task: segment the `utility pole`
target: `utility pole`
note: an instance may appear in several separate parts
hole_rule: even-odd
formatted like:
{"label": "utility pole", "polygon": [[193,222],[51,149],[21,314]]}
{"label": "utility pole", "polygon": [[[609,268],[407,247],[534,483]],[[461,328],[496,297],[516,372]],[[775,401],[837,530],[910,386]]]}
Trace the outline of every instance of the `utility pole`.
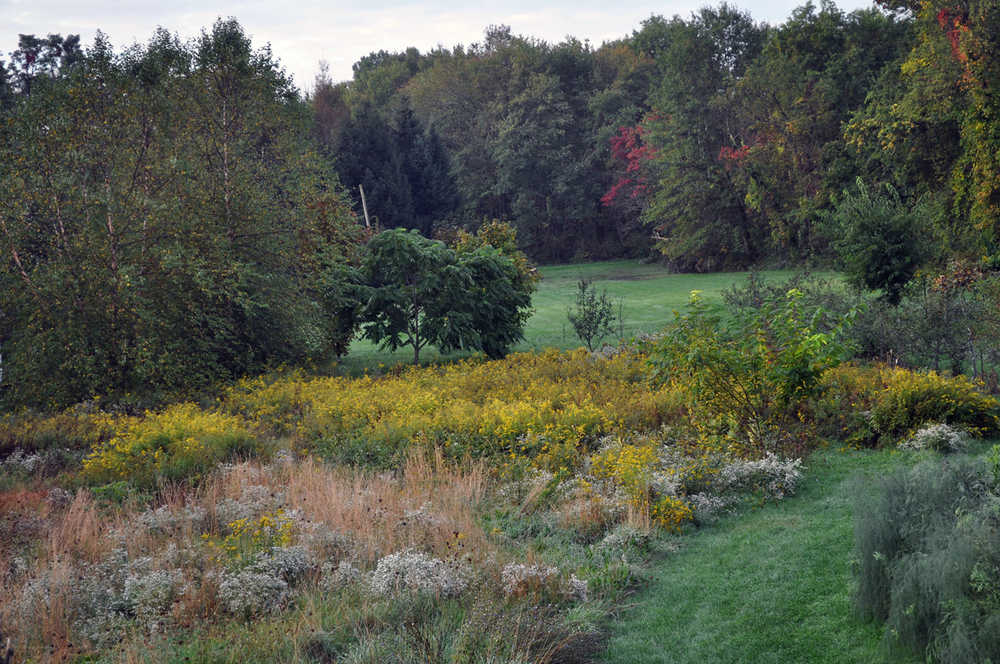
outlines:
{"label": "utility pole", "polygon": [[365,219],[366,228],[371,229],[370,223],[364,190],[363,191],[363,186],[359,184],[359,189],[363,206],[364,217]]}

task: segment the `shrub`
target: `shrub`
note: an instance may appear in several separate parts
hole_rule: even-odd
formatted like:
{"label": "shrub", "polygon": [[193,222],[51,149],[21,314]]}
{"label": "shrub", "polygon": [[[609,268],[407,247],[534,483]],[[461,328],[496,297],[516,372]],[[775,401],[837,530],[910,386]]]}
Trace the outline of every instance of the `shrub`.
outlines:
{"label": "shrub", "polygon": [[822,378],[822,395],[812,403],[812,415],[820,433],[861,446],[892,445],[911,436],[924,425],[942,423],[961,428],[973,436],[989,436],[1000,430],[1000,403],[993,397],[983,393],[979,385],[966,377],[946,377],[933,372],[916,372],[901,368],[844,366],[827,371]]}
{"label": "shrub", "polygon": [[1000,403],[994,398],[985,394],[970,380],[962,376],[951,378],[942,376],[934,372],[913,372],[897,370],[888,373],[885,389],[877,393],[871,408],[870,425],[875,435],[884,443],[892,443],[913,433],[925,424],[938,422],[964,427],[973,435],[984,436],[996,433],[1000,424]]}
{"label": "shrub", "polygon": [[771,453],[767,453],[763,458],[755,460],[737,460],[723,465],[714,483],[718,491],[723,493],[735,490],[761,491],[765,497],[772,499],[781,499],[788,495],[794,494],[798,484],[802,480],[801,459],[787,460],[780,459]]}
{"label": "shrub", "polygon": [[901,448],[913,450],[932,450],[940,452],[957,452],[965,450],[968,446],[969,438],[965,432],[945,424],[932,424],[919,429],[913,436],[900,444]]}
{"label": "shrub", "polygon": [[[793,290],[782,300],[726,318],[711,310],[697,292],[692,293],[688,313],[677,314],[660,339],[651,345],[649,360],[654,382],[671,382],[687,392],[691,420],[704,435],[724,437],[740,445],[748,444],[751,450],[761,451],[771,446],[772,430],[782,430],[795,421],[804,404],[820,392],[820,378],[825,370],[839,364],[846,350],[838,343],[843,327],[827,332],[816,331],[820,311],[807,312],[800,304],[801,293]],[[847,315],[840,326],[850,323]]]}
{"label": "shrub", "polygon": [[579,339],[583,341],[589,351],[594,351],[594,344],[599,344],[603,338],[614,332],[614,325],[616,318],[613,302],[609,299],[606,289],[599,296],[591,281],[582,278],[578,283],[578,289],[575,306],[567,311],[567,316]]}
{"label": "shrub", "polygon": [[61,448],[73,450],[88,450],[98,443],[110,439],[127,418],[117,417],[106,413],[88,412],[84,409],[78,408],[48,415],[44,415],[28,411],[12,414],[8,413],[0,417],[0,455],[19,449],[33,452]]}
{"label": "shrub", "polygon": [[898,304],[904,286],[913,276],[917,268],[930,252],[927,239],[928,234],[922,232],[921,214],[905,205],[896,190],[889,185],[870,189],[859,177],[856,183],[858,193],[846,192],[833,216],[836,227],[835,245],[848,278],[856,287],[882,291],[883,297],[893,305]]}
{"label": "shrub", "polygon": [[248,568],[237,572],[224,574],[218,588],[218,595],[223,605],[229,613],[248,619],[279,610],[291,597],[288,583],[278,576]]}
{"label": "shrub", "polygon": [[684,500],[671,496],[663,496],[652,505],[650,513],[653,522],[669,531],[679,532],[683,525],[693,520],[694,513],[690,505]]}
{"label": "shrub", "polygon": [[203,411],[193,404],[183,403],[168,408],[160,413],[148,413],[145,418],[136,420],[112,439],[96,445],[91,453],[84,461],[84,478],[96,484],[124,479],[141,488],[154,488],[159,482],[195,480],[213,469],[218,462],[240,455],[253,456],[259,452],[258,445],[242,420],[232,415]]}
{"label": "shrub", "polygon": [[859,490],[860,499],[856,509],[855,552],[858,583],[855,602],[863,616],[886,623],[885,639],[890,649],[922,654],[930,661],[956,663],[998,661],[1000,654],[1000,562],[1000,496],[987,468],[980,462],[961,460],[944,463],[931,463],[900,471],[880,481],[873,495]]}
{"label": "shrub", "polygon": [[464,565],[455,561],[447,561],[431,557],[424,553],[412,551],[402,551],[385,556],[380,559],[371,580],[371,588],[374,593],[380,595],[390,595],[403,590],[419,592],[448,597],[457,595],[464,591],[469,582],[469,572]]}
{"label": "shrub", "polygon": [[850,334],[861,357],[889,362],[898,362],[908,367],[934,369],[981,376],[992,375],[992,367],[997,364],[1000,335],[1000,309],[997,305],[1000,282],[997,278],[965,274],[972,269],[953,263],[948,272],[933,279],[919,277],[913,280],[896,306],[881,302],[872,302],[857,318]]}

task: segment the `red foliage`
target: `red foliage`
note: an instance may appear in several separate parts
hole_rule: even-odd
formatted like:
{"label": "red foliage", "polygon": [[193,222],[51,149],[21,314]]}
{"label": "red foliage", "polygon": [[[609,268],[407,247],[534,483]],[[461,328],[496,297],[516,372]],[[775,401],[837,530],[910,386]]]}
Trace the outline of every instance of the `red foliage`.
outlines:
{"label": "red foliage", "polygon": [[966,17],[963,13],[955,9],[943,8],[938,13],[936,17],[939,25],[945,32],[949,40],[952,52],[954,57],[961,62],[967,62],[968,56],[961,47],[960,39],[963,33],[971,32],[965,22]]}
{"label": "red foliage", "polygon": [[744,145],[738,148],[733,148],[729,146],[722,146],[719,152],[718,159],[723,163],[727,170],[737,166],[741,166],[749,154],[750,146]]}
{"label": "red foliage", "polygon": [[644,166],[656,155],[652,147],[643,143],[642,137],[646,130],[640,125],[632,127],[620,127],[618,133],[610,139],[610,146],[613,159],[624,164],[624,176],[618,179],[612,186],[601,198],[602,206],[611,206],[623,193],[627,192],[629,198],[635,200],[644,196],[648,188],[643,173]]}

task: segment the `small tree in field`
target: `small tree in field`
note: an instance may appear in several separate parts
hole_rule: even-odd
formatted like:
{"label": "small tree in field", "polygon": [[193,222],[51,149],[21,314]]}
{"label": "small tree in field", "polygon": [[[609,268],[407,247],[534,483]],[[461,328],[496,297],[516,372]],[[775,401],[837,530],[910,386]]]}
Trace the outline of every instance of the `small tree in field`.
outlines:
{"label": "small tree in field", "polygon": [[524,283],[513,261],[489,245],[465,252],[457,252],[440,242],[427,239],[415,231],[397,229],[380,233],[369,243],[361,269],[368,297],[360,316],[366,338],[390,350],[408,346],[413,349],[413,362],[418,364],[420,350],[432,344],[444,352],[459,349],[475,349],[484,351],[491,357],[502,357],[522,337],[530,306],[531,284]]}
{"label": "small tree in field", "polygon": [[599,343],[606,336],[614,332],[614,325],[616,317],[613,303],[605,290],[598,294],[591,281],[582,278],[578,283],[578,289],[575,307],[568,310],[567,315],[577,335],[587,346],[588,350],[593,351],[594,343]]}

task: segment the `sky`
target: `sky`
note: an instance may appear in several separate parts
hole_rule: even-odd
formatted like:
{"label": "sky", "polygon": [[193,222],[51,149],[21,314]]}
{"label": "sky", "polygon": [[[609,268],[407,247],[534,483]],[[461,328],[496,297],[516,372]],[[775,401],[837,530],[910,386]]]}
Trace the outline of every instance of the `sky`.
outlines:
{"label": "sky", "polygon": [[[714,0],[665,0],[658,2],[619,0],[559,0],[555,1],[503,0],[488,3],[471,0],[422,0],[416,3],[391,0],[289,0],[208,1],[180,0],[89,1],[85,0],[0,0],[0,59],[7,60],[9,52],[17,47],[17,34],[80,34],[85,45],[91,43],[98,29],[105,33],[116,48],[147,41],[157,27],[163,27],[185,39],[195,36],[218,18],[236,17],[257,48],[269,42],[273,53],[303,90],[310,90],[322,60],[327,62],[334,81],[351,79],[351,65],[364,55],[377,50],[400,51],[412,45],[424,52],[436,46],[450,47],[481,41],[487,25],[510,25],[514,33],[557,43],[569,35],[596,45],[631,34],[643,20],[654,14],[686,17],[705,4],[720,4]],[[755,20],[778,24],[806,0],[729,0],[733,4],[750,12]],[[834,0],[844,12],[872,6],[872,0]]]}

